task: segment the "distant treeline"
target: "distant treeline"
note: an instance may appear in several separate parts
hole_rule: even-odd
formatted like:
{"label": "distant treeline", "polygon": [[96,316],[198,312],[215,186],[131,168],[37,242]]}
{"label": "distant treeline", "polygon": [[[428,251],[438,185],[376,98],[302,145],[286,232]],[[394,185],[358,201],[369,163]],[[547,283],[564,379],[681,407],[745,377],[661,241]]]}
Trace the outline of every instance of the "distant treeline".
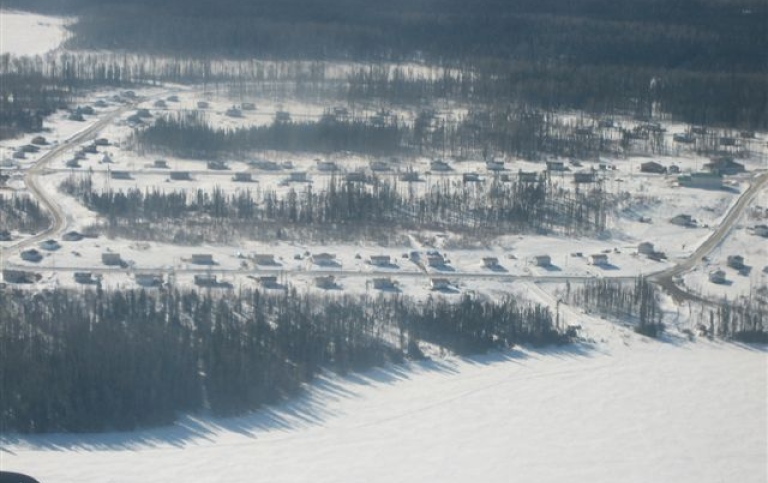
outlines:
{"label": "distant treeline", "polygon": [[[46,211],[42,209],[39,203],[34,199],[27,195],[13,195],[9,196],[0,194],[0,230],[17,230],[24,233],[36,233],[47,227],[51,221]],[[3,176],[1,171],[0,176]]]}
{"label": "distant treeline", "polygon": [[217,227],[223,221],[248,223],[277,222],[285,225],[324,226],[359,226],[372,225],[404,228],[427,227],[461,231],[469,230],[499,233],[555,230],[569,234],[596,233],[604,229],[609,205],[606,194],[598,190],[575,194],[555,186],[544,176],[533,182],[491,180],[485,183],[446,182],[433,184],[423,195],[411,190],[402,190],[397,183],[372,177],[369,184],[332,177],[325,188],[314,190],[311,185],[298,192],[292,188],[285,195],[269,190],[254,192],[247,190],[227,194],[223,189],[165,192],[157,188],[144,191],[133,188],[126,191],[96,191],[91,176],[79,178],[73,175],[61,185],[63,192],[74,196],[90,209],[104,216],[111,225],[135,225],[167,220],[208,219]]}
{"label": "distant treeline", "polygon": [[549,344],[568,341],[554,325],[550,311],[542,306],[523,306],[510,297],[494,302],[464,296],[454,303],[441,298],[418,303],[403,297],[321,297],[289,291],[280,296],[267,296],[254,290],[213,297],[193,291],[166,290],[158,292],[88,290],[84,291],[48,290],[40,293],[18,292],[0,288],[0,425],[4,432],[40,433],[121,430],[171,423],[179,413],[206,410],[222,415],[237,414],[294,395],[323,368],[345,373],[410,358],[423,358],[418,342],[425,341],[461,354],[471,354],[495,348],[507,348],[517,343]]}

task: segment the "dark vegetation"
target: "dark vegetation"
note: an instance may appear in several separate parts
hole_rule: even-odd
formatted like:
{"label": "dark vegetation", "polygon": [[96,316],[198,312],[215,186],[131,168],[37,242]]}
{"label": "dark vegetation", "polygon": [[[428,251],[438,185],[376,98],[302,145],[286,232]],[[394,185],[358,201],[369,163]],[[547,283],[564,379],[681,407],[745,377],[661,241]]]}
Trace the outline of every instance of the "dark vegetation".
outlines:
{"label": "dark vegetation", "polygon": [[26,195],[9,195],[0,194],[0,229],[9,230],[16,230],[26,233],[36,233],[49,226],[51,221],[47,212],[43,210],[36,200]]}
{"label": "dark vegetation", "polygon": [[550,311],[544,307],[519,305],[510,297],[494,303],[465,296],[455,303],[436,298],[420,304],[405,298],[320,297],[289,292],[277,297],[249,291],[218,296],[192,291],[164,290],[159,292],[98,290],[79,292],[56,290],[36,294],[0,289],[0,426],[4,431],[33,432],[122,430],[172,422],[178,413],[206,410],[222,415],[240,413],[294,394],[324,368],[344,373],[358,371],[409,357],[423,357],[417,343],[424,340],[463,355],[525,342],[537,344],[559,343],[567,340],[554,325]]}
{"label": "dark vegetation", "polygon": [[544,175],[533,183],[493,180],[480,186],[448,181],[432,185],[424,195],[399,186],[397,182],[372,177],[370,184],[345,181],[332,176],[326,189],[313,189],[312,184],[299,191],[292,188],[284,195],[270,190],[227,193],[223,189],[167,192],[159,189],[146,190],[106,191],[95,190],[91,176],[78,177],[72,174],[60,187],[64,192],[74,196],[87,207],[104,216],[110,226],[139,227],[154,223],[154,231],[164,231],[163,222],[178,226],[185,220],[203,220],[217,230],[239,224],[253,227],[265,223],[285,226],[328,227],[343,231],[348,227],[367,226],[402,228],[427,227],[460,231],[482,231],[488,235],[496,233],[557,231],[568,234],[587,233],[594,234],[604,229],[609,206],[605,193],[597,190],[584,193],[570,192],[556,186]]}

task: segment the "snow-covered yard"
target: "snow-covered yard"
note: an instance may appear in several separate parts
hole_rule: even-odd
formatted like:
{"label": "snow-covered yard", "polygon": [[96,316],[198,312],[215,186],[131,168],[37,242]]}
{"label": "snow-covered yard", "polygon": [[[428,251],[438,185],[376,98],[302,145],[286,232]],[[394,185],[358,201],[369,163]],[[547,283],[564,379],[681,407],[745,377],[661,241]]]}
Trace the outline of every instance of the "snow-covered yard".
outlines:
{"label": "snow-covered yard", "polygon": [[61,18],[8,10],[0,10],[0,54],[8,53],[18,56],[31,56],[44,54],[59,47],[62,42],[66,40],[67,34],[65,27],[67,21]]}

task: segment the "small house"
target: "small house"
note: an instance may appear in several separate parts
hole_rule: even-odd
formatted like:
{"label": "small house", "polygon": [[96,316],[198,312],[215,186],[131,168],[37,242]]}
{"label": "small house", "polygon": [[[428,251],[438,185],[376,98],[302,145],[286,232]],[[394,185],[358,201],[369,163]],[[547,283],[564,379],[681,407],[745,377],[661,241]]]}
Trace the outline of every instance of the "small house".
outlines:
{"label": "small house", "polygon": [[242,112],[241,110],[234,107],[231,107],[225,111],[225,115],[229,117],[238,118],[242,117]]}
{"label": "small house", "polygon": [[42,253],[35,249],[29,249],[21,252],[20,257],[24,260],[30,262],[37,262],[42,261],[43,257]]}
{"label": "small house", "polygon": [[221,161],[215,160],[213,161],[209,161],[207,164],[207,168],[210,170],[229,170],[229,167],[225,162]]}
{"label": "small house", "polygon": [[94,145],[99,146],[109,146],[109,140],[106,138],[98,138],[94,141]]}
{"label": "small house", "polygon": [[19,151],[15,151],[12,156],[15,159],[26,159],[26,153],[23,151],[17,150]]}
{"label": "small house", "polygon": [[317,164],[317,170],[323,172],[332,172],[337,170],[338,168],[335,162],[329,161],[318,161]]}
{"label": "small house", "polygon": [[551,256],[547,255],[537,255],[535,256],[534,257],[534,264],[537,266],[543,267],[547,267],[551,266]]}
{"label": "small house", "polygon": [[689,227],[695,227],[697,223],[695,219],[691,215],[685,214],[680,214],[668,220],[673,224],[680,226]]}
{"label": "small house", "polygon": [[81,167],[81,165],[78,159],[71,159],[66,162],[65,165],[68,168],[72,168],[72,169]]}
{"label": "small house", "polygon": [[302,171],[295,171],[290,173],[289,174],[289,181],[294,182],[307,182],[308,180],[308,176],[306,172]]}
{"label": "small house", "polygon": [[596,178],[594,171],[586,171],[584,172],[578,172],[573,175],[574,179],[574,183],[579,184],[583,184],[594,183]]}
{"label": "small house", "polygon": [[710,282],[717,284],[726,284],[726,273],[722,270],[716,270],[709,273],[708,278]]}
{"label": "small house", "polygon": [[563,161],[547,161],[546,163],[547,171],[553,172],[561,172],[566,170],[566,167]]}
{"label": "small house", "polygon": [[450,289],[452,285],[449,279],[443,278],[430,278],[430,288],[433,290],[445,290]]}
{"label": "small house", "polygon": [[279,287],[278,279],[277,276],[268,275],[266,276],[259,276],[258,281],[261,286],[267,288],[272,288]]}
{"label": "small house", "polygon": [[73,277],[76,283],[83,284],[91,284],[95,283],[95,279],[93,278],[93,274],[90,272],[74,272]]}
{"label": "small house", "polygon": [[179,102],[179,97],[176,95],[172,95],[167,98],[167,101],[176,103]]}
{"label": "small house", "polygon": [[693,144],[695,141],[695,137],[690,133],[678,133],[673,135],[673,141],[677,143],[688,144]]}
{"label": "small house", "polygon": [[409,170],[400,174],[400,180],[406,182],[416,182],[420,181],[419,173],[415,171],[411,170]]}
{"label": "small house", "polygon": [[756,225],[753,229],[753,234],[766,238],[768,238],[768,225],[763,224],[761,225]]}
{"label": "small house", "polygon": [[653,161],[642,163],[640,167],[640,171],[644,173],[664,174],[667,172],[667,168],[661,164],[657,162]]}
{"label": "small house", "polygon": [[348,182],[364,182],[366,181],[366,177],[365,173],[361,172],[352,172],[347,174],[346,173],[345,180]]}
{"label": "small house", "polygon": [[167,105],[165,101],[161,99],[154,102],[153,106],[156,108],[160,109],[164,109],[167,108]]}
{"label": "small house", "polygon": [[736,146],[738,140],[734,137],[726,136],[719,138],[719,144],[722,146],[731,147]]}
{"label": "small house", "polygon": [[197,104],[197,108],[200,109],[207,109],[211,106],[210,105],[208,102],[204,101],[198,101]]}
{"label": "small house", "polygon": [[591,263],[592,265],[601,266],[608,265],[609,261],[608,260],[608,255],[606,254],[600,253],[598,254],[594,254],[590,255]]}
{"label": "small house", "polygon": [[649,255],[655,252],[654,246],[653,243],[649,242],[643,242],[638,245],[638,249],[637,249],[639,254],[648,255]]}
{"label": "small house", "polygon": [[120,180],[128,180],[132,179],[131,173],[127,171],[119,170],[110,170],[109,173],[110,173],[110,177],[111,179]]}
{"label": "small house", "polygon": [[163,275],[155,273],[137,273],[134,275],[134,279],[137,284],[143,287],[157,287],[162,285],[163,281]]}
{"label": "small house", "polygon": [[43,241],[39,243],[39,245],[41,249],[48,251],[53,251],[57,250],[61,248],[61,246],[58,242],[58,241],[51,239]]}
{"label": "small house", "polygon": [[732,268],[739,270],[743,269],[745,267],[744,260],[743,256],[739,255],[731,255],[727,257],[727,265]]}
{"label": "small house", "polygon": [[483,257],[482,260],[483,267],[486,268],[493,269],[498,267],[499,261],[497,257]]}
{"label": "small house", "polygon": [[158,160],[154,160],[153,165],[154,168],[161,169],[168,169],[169,167],[168,162],[165,160],[160,159]]}
{"label": "small house", "polygon": [[37,279],[37,275],[32,272],[18,270],[4,269],[2,272],[3,280],[8,283],[21,284],[25,284],[34,283]]}
{"label": "small house", "polygon": [[281,166],[277,162],[266,160],[255,160],[248,164],[250,164],[255,167],[262,170],[271,171],[276,171],[281,169]]}
{"label": "small house", "polygon": [[337,263],[335,254],[327,253],[318,253],[311,256],[312,263],[322,266],[336,265]]}
{"label": "small house", "polygon": [[370,162],[370,168],[372,171],[376,171],[381,172],[388,171],[391,169],[388,163],[387,163],[383,161],[375,160]]}
{"label": "small house", "polygon": [[150,109],[142,108],[136,111],[136,115],[140,118],[149,118],[153,117],[149,110]]}
{"label": "small house", "polygon": [[715,175],[721,176],[728,175],[735,175],[746,172],[745,165],[734,161],[731,157],[725,157],[710,162],[704,165],[704,169]]}
{"label": "small house", "polygon": [[171,171],[169,175],[169,176],[171,180],[180,181],[191,181],[192,179],[190,172],[186,171]]}
{"label": "small house", "polygon": [[451,166],[449,164],[442,160],[434,160],[430,162],[430,170],[433,171],[448,171],[452,170]]}
{"label": "small house", "polygon": [[538,173],[534,171],[527,172],[520,170],[518,172],[518,181],[521,183],[533,183],[537,182],[538,178]]}
{"label": "small house", "polygon": [[242,110],[244,110],[251,111],[256,110],[256,106],[254,103],[250,102],[243,102],[241,105]]}
{"label": "small house", "polygon": [[473,173],[465,173],[462,175],[462,179],[464,183],[471,182],[478,182],[480,181],[480,177],[478,173],[471,172]]}
{"label": "small house", "polygon": [[491,160],[486,162],[486,169],[489,171],[503,171],[506,169],[505,164],[503,160]]}
{"label": "small house", "polygon": [[41,136],[36,136],[32,138],[31,143],[31,144],[36,145],[47,145],[48,143],[45,137]]}
{"label": "small house", "polygon": [[374,289],[381,290],[393,290],[397,289],[397,283],[390,278],[386,277],[387,278],[373,278],[372,282]]}
{"label": "small house", "polygon": [[3,229],[1,230],[0,231],[0,241],[10,241],[12,240],[12,236],[9,230]]}
{"label": "small house", "polygon": [[252,257],[253,261],[256,265],[267,266],[271,266],[278,265],[273,254],[253,254]]}
{"label": "small house", "polygon": [[723,187],[722,176],[721,174],[712,172],[711,173],[699,172],[697,173],[692,173],[689,175],[684,175],[678,176],[678,182],[680,186],[686,187],[706,189],[720,189]]}
{"label": "small house", "polygon": [[113,252],[103,252],[101,256],[102,261],[103,265],[112,266],[122,265],[123,261],[119,253]]}
{"label": "small house", "polygon": [[37,153],[41,150],[39,147],[33,144],[28,144],[20,147],[19,150],[23,151],[23,152],[32,154]]}
{"label": "small house", "polygon": [[211,254],[197,253],[199,254],[192,254],[190,259],[190,263],[200,265],[213,265],[214,263],[213,255]]}
{"label": "small house", "polygon": [[277,111],[275,115],[275,123],[287,123],[291,122],[291,116],[289,112],[285,111]]}
{"label": "small house", "polygon": [[248,172],[239,172],[234,174],[233,179],[234,182],[253,182],[252,174]]}
{"label": "small house", "polygon": [[314,282],[316,287],[327,290],[336,288],[337,286],[335,277],[331,275],[325,276],[315,277]]}
{"label": "small house", "polygon": [[388,255],[371,255],[369,263],[374,266],[387,266],[391,265],[391,257]]}
{"label": "small house", "polygon": [[194,276],[194,284],[201,287],[214,287],[218,285],[218,283],[216,275],[210,274],[198,274]]}
{"label": "small house", "polygon": [[668,172],[672,174],[679,174],[680,172],[680,167],[676,165],[670,165],[668,169]]}
{"label": "small house", "polygon": [[446,265],[446,261],[442,254],[436,253],[428,253],[426,259],[427,257],[427,265],[431,267],[441,267]]}

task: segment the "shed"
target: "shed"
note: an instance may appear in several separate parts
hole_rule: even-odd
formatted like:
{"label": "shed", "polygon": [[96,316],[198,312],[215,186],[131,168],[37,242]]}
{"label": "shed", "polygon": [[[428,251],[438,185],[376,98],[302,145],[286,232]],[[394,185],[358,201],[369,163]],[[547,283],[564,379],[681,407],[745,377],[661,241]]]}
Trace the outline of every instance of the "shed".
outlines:
{"label": "shed", "polygon": [[432,290],[445,290],[451,288],[452,285],[449,279],[443,278],[430,278],[430,286]]}
{"label": "shed", "polygon": [[104,164],[111,164],[113,163],[113,159],[108,155],[110,154],[105,153],[102,157],[101,163]]}
{"label": "shed", "polygon": [[697,173],[692,173],[689,175],[682,175],[678,177],[678,181],[679,185],[685,187],[709,189],[721,189],[723,185],[722,180],[722,175],[718,173],[709,173],[699,172]]}
{"label": "shed", "polygon": [[680,226],[691,227],[696,227],[696,222],[691,215],[687,214],[679,214],[669,220],[673,224]]}
{"label": "shed", "polygon": [[564,162],[560,161],[548,161],[547,160],[546,165],[548,171],[565,171],[566,169]]}
{"label": "shed", "polygon": [[99,146],[107,146],[110,144],[108,139],[106,138],[98,138],[94,141],[94,145]]}
{"label": "shed", "polygon": [[744,260],[743,256],[739,255],[731,255],[727,257],[727,265],[732,268],[739,270],[745,267]]}
{"label": "shed", "polygon": [[370,162],[370,169],[373,171],[377,171],[381,172],[390,170],[390,168],[389,164],[383,161],[375,160]]}
{"label": "shed", "polygon": [[51,239],[47,239],[49,240],[42,241],[39,245],[41,249],[49,251],[53,251],[57,250],[61,248],[61,246],[57,240]]}
{"label": "shed", "polygon": [[256,110],[256,106],[254,103],[250,102],[243,102],[241,105],[242,110]]}
{"label": "shed", "polygon": [[489,171],[502,171],[506,169],[504,161],[500,160],[491,160],[486,162],[486,169]]}
{"label": "shed", "polygon": [[199,253],[197,254],[192,254],[190,259],[190,263],[200,265],[213,265],[214,263],[213,255],[205,253]]}
{"label": "shed", "polygon": [[400,174],[400,179],[401,181],[410,182],[416,182],[420,181],[419,173],[417,171],[409,170]]}
{"label": "shed", "polygon": [[41,136],[36,136],[32,138],[31,143],[31,144],[36,145],[47,145],[48,143],[45,137]]}
{"label": "shed", "polygon": [[373,278],[372,282],[374,289],[381,290],[395,290],[397,287],[397,283],[390,278],[386,277],[387,278]]}
{"label": "shed", "polygon": [[478,182],[480,181],[480,177],[478,173],[470,172],[472,173],[463,173],[462,178],[463,182]]}
{"label": "shed", "polygon": [[306,172],[302,171],[295,171],[290,173],[289,174],[289,181],[294,182],[307,182],[308,180],[308,176]]}
{"label": "shed", "polygon": [[433,171],[448,171],[452,170],[451,166],[449,164],[442,160],[434,160],[430,162],[430,170]]}
{"label": "shed", "polygon": [[538,255],[534,256],[534,261],[536,266],[547,267],[551,265],[551,257],[548,255]]}
{"label": "shed", "polygon": [[10,241],[12,240],[12,236],[9,230],[3,229],[1,230],[0,231],[0,241]]}
{"label": "shed", "polygon": [[646,173],[664,174],[667,172],[667,168],[661,164],[657,162],[653,161],[642,163],[640,167],[640,171]]}
{"label": "shed", "polygon": [[95,282],[92,272],[74,272],[73,277],[75,281],[80,284],[91,284]]}
{"label": "shed", "polygon": [[187,171],[172,171],[168,174],[171,180],[182,181],[188,181],[192,180],[191,174]]}
{"label": "shed", "polygon": [[431,267],[440,267],[446,265],[446,261],[442,254],[436,253],[428,253],[426,259],[427,257],[427,265]]}
{"label": "shed", "polygon": [[81,165],[78,159],[71,159],[66,162],[65,165],[68,168],[79,168],[82,166]]}
{"label": "shed", "polygon": [[729,157],[724,157],[712,161],[704,165],[704,169],[713,174],[721,176],[726,175],[734,175],[745,172],[746,170],[744,165],[735,161]]}
{"label": "shed", "polygon": [[535,183],[538,179],[538,172],[533,171],[527,172],[520,170],[519,169],[518,174],[518,181],[522,183]]}
{"label": "shed", "polygon": [[211,106],[210,105],[207,101],[198,101],[197,104],[197,108],[200,109],[207,109]]}
{"label": "shed", "polygon": [[269,266],[278,265],[273,254],[253,254],[252,257],[253,260],[256,265]]}
{"label": "shed", "polygon": [[42,253],[35,249],[29,249],[21,252],[20,256],[23,260],[31,262],[37,262],[42,261],[43,257]]}
{"label": "shed", "polygon": [[259,276],[258,279],[260,285],[266,288],[273,288],[279,286],[277,276],[269,275],[265,276]]}
{"label": "shed", "polygon": [[168,169],[169,167],[168,162],[165,160],[160,159],[158,160],[154,160],[153,165],[154,168],[164,169]]}
{"label": "shed", "polygon": [[718,284],[722,284],[726,283],[726,275],[724,271],[722,270],[716,270],[709,273],[708,278],[710,282]]}
{"label": "shed", "polygon": [[593,265],[598,265],[596,266],[604,265],[608,265],[608,255],[606,254],[600,253],[598,254],[594,254],[590,255],[591,263]]}
{"label": "shed", "polygon": [[248,172],[237,172],[239,173],[235,173],[233,177],[233,181],[238,182],[253,182],[252,174]]}
{"label": "shed", "polygon": [[134,275],[134,279],[137,284],[144,287],[157,287],[163,284],[163,275],[155,273],[137,273]]}
{"label": "shed", "polygon": [[376,266],[389,266],[391,263],[391,257],[388,255],[370,255],[370,264]]}
{"label": "shed", "polygon": [[291,122],[291,116],[289,112],[280,110],[282,111],[277,111],[275,114],[275,123],[287,123]]}
{"label": "shed", "polygon": [[131,173],[127,171],[117,170],[110,170],[109,173],[110,173],[110,177],[111,179],[122,180],[128,180],[132,179]]}
{"label": "shed", "polygon": [[210,274],[198,274],[194,276],[194,281],[195,285],[203,287],[214,287],[218,285],[218,283],[216,275]]}
{"label": "shed", "polygon": [[482,260],[483,267],[488,268],[494,268],[498,267],[499,261],[500,260],[496,257],[483,257]]}
{"label": "shed", "polygon": [[318,161],[317,164],[317,170],[323,172],[332,172],[338,170],[338,168],[335,162],[331,161]]}
{"label": "shed", "polygon": [[105,265],[112,266],[119,265],[123,264],[120,254],[115,252],[103,252],[101,256],[102,262]]}
{"label": "shed", "polygon": [[333,265],[337,264],[336,258],[336,254],[326,253],[318,253],[312,255],[311,258],[312,262],[317,265]]}
{"label": "shed", "polygon": [[212,161],[207,162],[207,168],[211,170],[226,170],[230,169],[228,165],[225,162],[221,161],[216,160]]}
{"label": "shed", "polygon": [[574,183],[579,184],[594,183],[597,175],[592,171],[586,171],[584,172],[578,172],[573,175],[574,179]]}
{"label": "shed", "polygon": [[335,277],[332,274],[327,276],[321,276],[314,279],[315,284],[318,288],[327,289],[325,290],[337,288],[337,286]]}
{"label": "shed", "polygon": [[162,109],[167,108],[167,105],[165,101],[161,99],[156,101],[155,101],[153,105],[156,108]]}
{"label": "shed", "polygon": [[654,246],[653,243],[649,242],[643,242],[638,245],[638,249],[637,250],[639,254],[649,255],[655,252]]}
{"label": "shed", "polygon": [[768,225],[763,224],[761,225],[757,225],[753,228],[753,232],[755,235],[763,237],[768,238]]}
{"label": "shed", "polygon": [[234,107],[231,107],[225,111],[225,115],[229,117],[232,117],[237,118],[242,117],[242,112],[241,110]]}

